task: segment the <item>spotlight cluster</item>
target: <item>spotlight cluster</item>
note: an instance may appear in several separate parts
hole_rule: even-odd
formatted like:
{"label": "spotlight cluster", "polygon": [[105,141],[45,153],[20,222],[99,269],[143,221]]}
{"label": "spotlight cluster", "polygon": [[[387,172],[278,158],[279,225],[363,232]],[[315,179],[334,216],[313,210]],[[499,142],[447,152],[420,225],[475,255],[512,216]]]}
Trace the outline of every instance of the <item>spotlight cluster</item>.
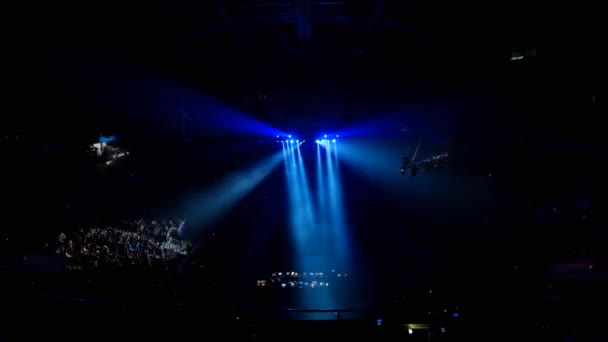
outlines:
{"label": "spotlight cluster", "polygon": [[279,143],[302,143],[306,140],[301,140],[291,135],[287,135],[283,136],[277,135],[276,138],[277,138],[276,142]]}
{"label": "spotlight cluster", "polygon": [[339,138],[339,135],[328,136],[326,133],[323,137],[324,138],[317,139],[314,141],[318,144],[332,142],[330,143],[335,143],[337,142],[337,138]]}

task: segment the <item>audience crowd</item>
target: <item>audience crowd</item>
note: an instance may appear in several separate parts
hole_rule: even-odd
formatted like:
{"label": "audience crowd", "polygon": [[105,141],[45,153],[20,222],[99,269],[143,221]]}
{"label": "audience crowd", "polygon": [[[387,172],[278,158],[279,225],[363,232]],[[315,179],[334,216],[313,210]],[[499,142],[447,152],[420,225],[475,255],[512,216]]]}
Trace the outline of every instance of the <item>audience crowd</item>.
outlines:
{"label": "audience crowd", "polygon": [[186,254],[190,246],[179,238],[179,230],[185,221],[159,220],[153,220],[148,222],[141,219],[137,221],[123,222],[122,224],[101,228],[95,227],[87,229],[80,229],[72,238],[63,233],[58,235],[56,253],[64,255],[70,262],[70,266],[74,268],[109,266],[144,265],[149,266],[176,258],[177,256]]}

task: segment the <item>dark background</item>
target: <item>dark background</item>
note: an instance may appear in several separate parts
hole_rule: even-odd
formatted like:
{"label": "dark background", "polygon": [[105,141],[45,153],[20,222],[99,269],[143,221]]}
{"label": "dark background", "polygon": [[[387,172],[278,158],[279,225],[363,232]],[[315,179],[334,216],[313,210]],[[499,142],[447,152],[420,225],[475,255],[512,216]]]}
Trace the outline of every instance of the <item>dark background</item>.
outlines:
{"label": "dark background", "polygon": [[[363,138],[383,146],[412,146],[422,136],[424,153],[450,152],[450,167],[426,178],[407,179],[416,192],[389,193],[348,167],[341,168],[347,214],[358,251],[357,288],[344,301],[344,306],[360,306],[417,318],[429,308],[428,289],[434,289],[438,306],[464,304],[477,320],[517,318],[538,329],[538,321],[565,322],[578,328],[594,320],[590,303],[602,303],[606,239],[604,204],[606,160],[603,119],[606,110],[605,77],[599,33],[600,11],[590,7],[507,2],[492,4],[474,1],[453,3],[380,1],[321,1],[100,2],[39,4],[9,8],[4,46],[4,108],[1,120],[6,223],[2,229],[4,271],[20,295],[15,306],[29,313],[29,307],[71,312],[81,309],[64,308],[64,300],[48,302],[49,284],[36,289],[22,285],[45,275],[17,272],[24,254],[36,250],[59,233],[84,225],[144,216],[180,216],[172,204],[190,192],[200,191],[228,172],[248,165],[276,149],[276,144],[254,143],[260,137],[210,134],[204,122],[229,107],[283,131],[296,131],[311,137],[323,130],[342,130],[363,122],[390,117],[394,125]],[[175,318],[222,315],[233,320],[234,312],[259,312],[284,305],[275,295],[263,299],[248,290],[253,280],[289,265],[285,243],[284,179],[280,167],[213,229],[218,235],[199,240],[194,257],[176,267],[178,276],[148,274],[125,291],[118,275],[94,275],[102,284],[88,291],[85,285],[70,279],[58,286],[70,295],[125,303],[124,321],[146,321],[143,307],[154,306]],[[82,151],[101,134],[118,136],[134,155],[116,168],[100,172]],[[554,271],[551,265],[582,260],[594,265],[593,274]],[[155,296],[144,284],[168,276],[168,285]],[[538,56],[510,62],[511,53],[535,47]],[[181,107],[190,111],[186,134],[179,128]],[[211,265],[204,275],[194,273],[191,263]],[[200,106],[218,110],[192,111],[194,98],[206,99]],[[177,311],[174,288],[185,311]],[[43,309],[35,321],[50,319]],[[395,174],[395,190],[405,186]],[[42,305],[34,294],[45,293]],[[315,153],[302,151],[312,161]]]}

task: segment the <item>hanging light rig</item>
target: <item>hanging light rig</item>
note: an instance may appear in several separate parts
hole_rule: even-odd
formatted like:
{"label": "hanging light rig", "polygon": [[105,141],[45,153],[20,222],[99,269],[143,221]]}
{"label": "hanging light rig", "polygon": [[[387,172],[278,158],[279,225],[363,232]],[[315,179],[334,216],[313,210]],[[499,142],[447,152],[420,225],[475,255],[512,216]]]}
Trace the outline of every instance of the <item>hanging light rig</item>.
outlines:
{"label": "hanging light rig", "polygon": [[415,176],[421,167],[425,173],[429,171],[433,168],[438,168],[438,167],[447,165],[448,157],[448,153],[442,153],[420,160],[414,161],[410,161],[408,157],[402,157],[402,165],[400,171],[403,176],[409,168],[411,172],[411,176]]}
{"label": "hanging light rig", "polygon": [[337,142],[337,138],[339,138],[339,135],[331,135],[324,134],[323,137],[315,140],[315,143],[320,144],[324,144],[335,143]]}
{"label": "hanging light rig", "polygon": [[438,168],[436,167],[447,165],[448,153],[443,153],[434,155],[430,157],[420,160],[415,160],[421,143],[421,138],[419,138],[418,143],[415,150],[411,160],[405,155],[402,159],[402,165],[400,171],[401,175],[405,175],[406,171],[409,169],[411,173],[411,176],[415,176],[420,168],[424,168],[423,169],[425,173],[429,172],[431,168]]}
{"label": "hanging light rig", "polygon": [[279,135],[276,136],[277,140],[275,141],[278,143],[302,143],[306,140],[300,140],[290,134],[282,137]]}

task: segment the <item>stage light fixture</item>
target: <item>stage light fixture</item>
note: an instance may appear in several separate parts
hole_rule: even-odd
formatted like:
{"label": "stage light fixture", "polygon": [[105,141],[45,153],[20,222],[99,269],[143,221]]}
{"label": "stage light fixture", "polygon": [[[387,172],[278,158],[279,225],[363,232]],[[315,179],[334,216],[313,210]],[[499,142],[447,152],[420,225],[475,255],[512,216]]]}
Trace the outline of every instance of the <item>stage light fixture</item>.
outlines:
{"label": "stage light fixture", "polygon": [[314,141],[318,144],[320,143],[320,140],[319,141],[318,139]]}
{"label": "stage light fixture", "polygon": [[291,138],[293,136],[289,135],[288,134],[288,138]]}
{"label": "stage light fixture", "polygon": [[336,141],[336,139],[333,139],[332,142],[335,143]]}
{"label": "stage light fixture", "polygon": [[290,140],[290,143],[293,143],[294,141],[295,140]]}
{"label": "stage light fixture", "polygon": [[410,161],[408,157],[403,157],[403,160],[401,168],[401,173],[404,174],[407,169],[411,169],[411,175],[414,176],[416,175],[418,170],[420,169],[427,173],[432,169],[440,166],[447,165],[447,159],[448,153],[432,156],[422,160],[416,161]]}
{"label": "stage light fixture", "polygon": [[296,140],[296,143],[299,143],[299,140]]}
{"label": "stage light fixture", "polygon": [[336,138],[339,138],[339,135],[336,135]]}
{"label": "stage light fixture", "polygon": [[324,135],[324,138],[327,138],[327,135]]}

